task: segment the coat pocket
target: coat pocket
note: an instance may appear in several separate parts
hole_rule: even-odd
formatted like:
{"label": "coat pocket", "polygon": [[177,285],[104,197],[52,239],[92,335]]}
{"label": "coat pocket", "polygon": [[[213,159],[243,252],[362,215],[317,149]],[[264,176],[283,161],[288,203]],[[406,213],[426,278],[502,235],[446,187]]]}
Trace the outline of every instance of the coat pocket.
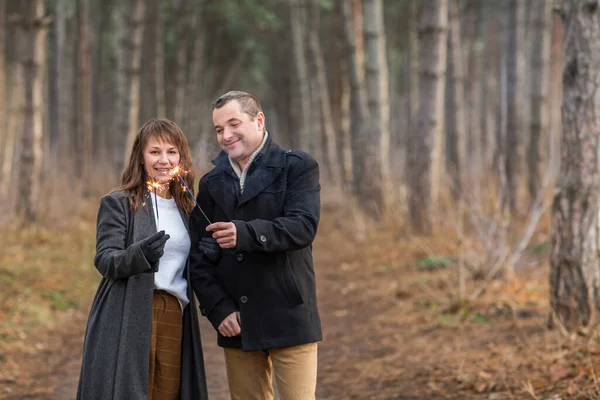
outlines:
{"label": "coat pocket", "polygon": [[299,287],[288,257],[287,255],[284,255],[282,262],[277,270],[278,270],[278,276],[279,280],[290,306],[294,307],[304,303]]}

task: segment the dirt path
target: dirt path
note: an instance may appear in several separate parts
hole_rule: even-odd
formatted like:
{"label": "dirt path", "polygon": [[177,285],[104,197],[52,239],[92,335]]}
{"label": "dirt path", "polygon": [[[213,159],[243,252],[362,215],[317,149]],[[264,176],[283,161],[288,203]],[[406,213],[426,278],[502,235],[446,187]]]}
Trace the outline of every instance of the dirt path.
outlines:
{"label": "dirt path", "polygon": [[[393,232],[378,231],[363,237],[357,235],[346,214],[333,219],[335,211],[327,210],[314,248],[319,304],[325,337],[319,348],[319,371],[317,394],[318,400],[436,400],[462,399],[494,400],[511,399],[588,399],[592,389],[600,392],[594,371],[600,370],[600,341],[565,341],[556,330],[550,332],[545,326],[548,309],[547,267],[539,266],[524,271],[519,283],[497,281],[489,284],[484,298],[462,306],[451,300],[456,293],[456,270],[449,267],[445,269],[420,270],[415,261],[433,252],[437,255],[453,254],[447,239],[427,243]],[[0,355],[0,399],[70,400],[74,398],[78,378],[81,347],[86,317],[83,313],[73,313],[59,330],[35,338],[23,354]],[[210,400],[229,400],[222,350],[216,346],[216,334],[206,319],[202,319],[201,324]],[[527,391],[535,392],[537,397],[530,396]]]}

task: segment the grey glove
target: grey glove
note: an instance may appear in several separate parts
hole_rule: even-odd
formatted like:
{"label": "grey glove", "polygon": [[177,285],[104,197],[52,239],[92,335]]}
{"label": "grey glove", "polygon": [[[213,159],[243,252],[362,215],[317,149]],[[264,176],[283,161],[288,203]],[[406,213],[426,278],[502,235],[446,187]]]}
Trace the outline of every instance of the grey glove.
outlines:
{"label": "grey glove", "polygon": [[164,230],[162,230],[147,238],[142,241],[140,246],[143,253],[149,263],[153,263],[157,262],[164,253],[164,246],[166,242],[170,237],[170,235],[166,234]]}
{"label": "grey glove", "polygon": [[221,248],[215,239],[211,237],[202,237],[198,243],[197,248],[199,252],[204,254],[209,261],[213,264],[215,264],[220,260],[221,252]]}

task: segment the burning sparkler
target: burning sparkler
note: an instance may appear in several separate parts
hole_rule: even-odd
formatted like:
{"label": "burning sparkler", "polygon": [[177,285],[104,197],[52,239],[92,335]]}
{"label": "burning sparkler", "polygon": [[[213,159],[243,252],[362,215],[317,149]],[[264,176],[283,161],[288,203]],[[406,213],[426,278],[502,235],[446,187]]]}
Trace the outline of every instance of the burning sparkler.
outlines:
{"label": "burning sparkler", "polygon": [[212,223],[198,203],[197,200],[189,188],[184,179],[182,175],[186,175],[187,171],[183,170],[180,165],[175,165],[168,173],[170,179],[165,182],[161,182],[151,177],[147,182],[147,188],[149,192],[153,192],[155,198],[156,208],[157,222],[159,218],[157,195],[157,190],[164,191],[169,189],[170,181],[174,179],[178,179],[182,184],[182,189],[187,191],[204,217],[210,225]]}

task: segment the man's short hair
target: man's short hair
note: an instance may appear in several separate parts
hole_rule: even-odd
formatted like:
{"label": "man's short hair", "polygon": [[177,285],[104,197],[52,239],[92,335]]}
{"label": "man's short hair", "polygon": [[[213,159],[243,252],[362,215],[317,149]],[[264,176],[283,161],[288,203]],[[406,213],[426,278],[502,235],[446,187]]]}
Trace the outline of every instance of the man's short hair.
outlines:
{"label": "man's short hair", "polygon": [[231,101],[236,100],[238,101],[241,107],[242,112],[248,114],[251,118],[255,118],[262,109],[261,105],[257,98],[249,93],[241,91],[230,91],[220,96],[217,100],[212,103],[213,110],[217,109],[222,107]]}

